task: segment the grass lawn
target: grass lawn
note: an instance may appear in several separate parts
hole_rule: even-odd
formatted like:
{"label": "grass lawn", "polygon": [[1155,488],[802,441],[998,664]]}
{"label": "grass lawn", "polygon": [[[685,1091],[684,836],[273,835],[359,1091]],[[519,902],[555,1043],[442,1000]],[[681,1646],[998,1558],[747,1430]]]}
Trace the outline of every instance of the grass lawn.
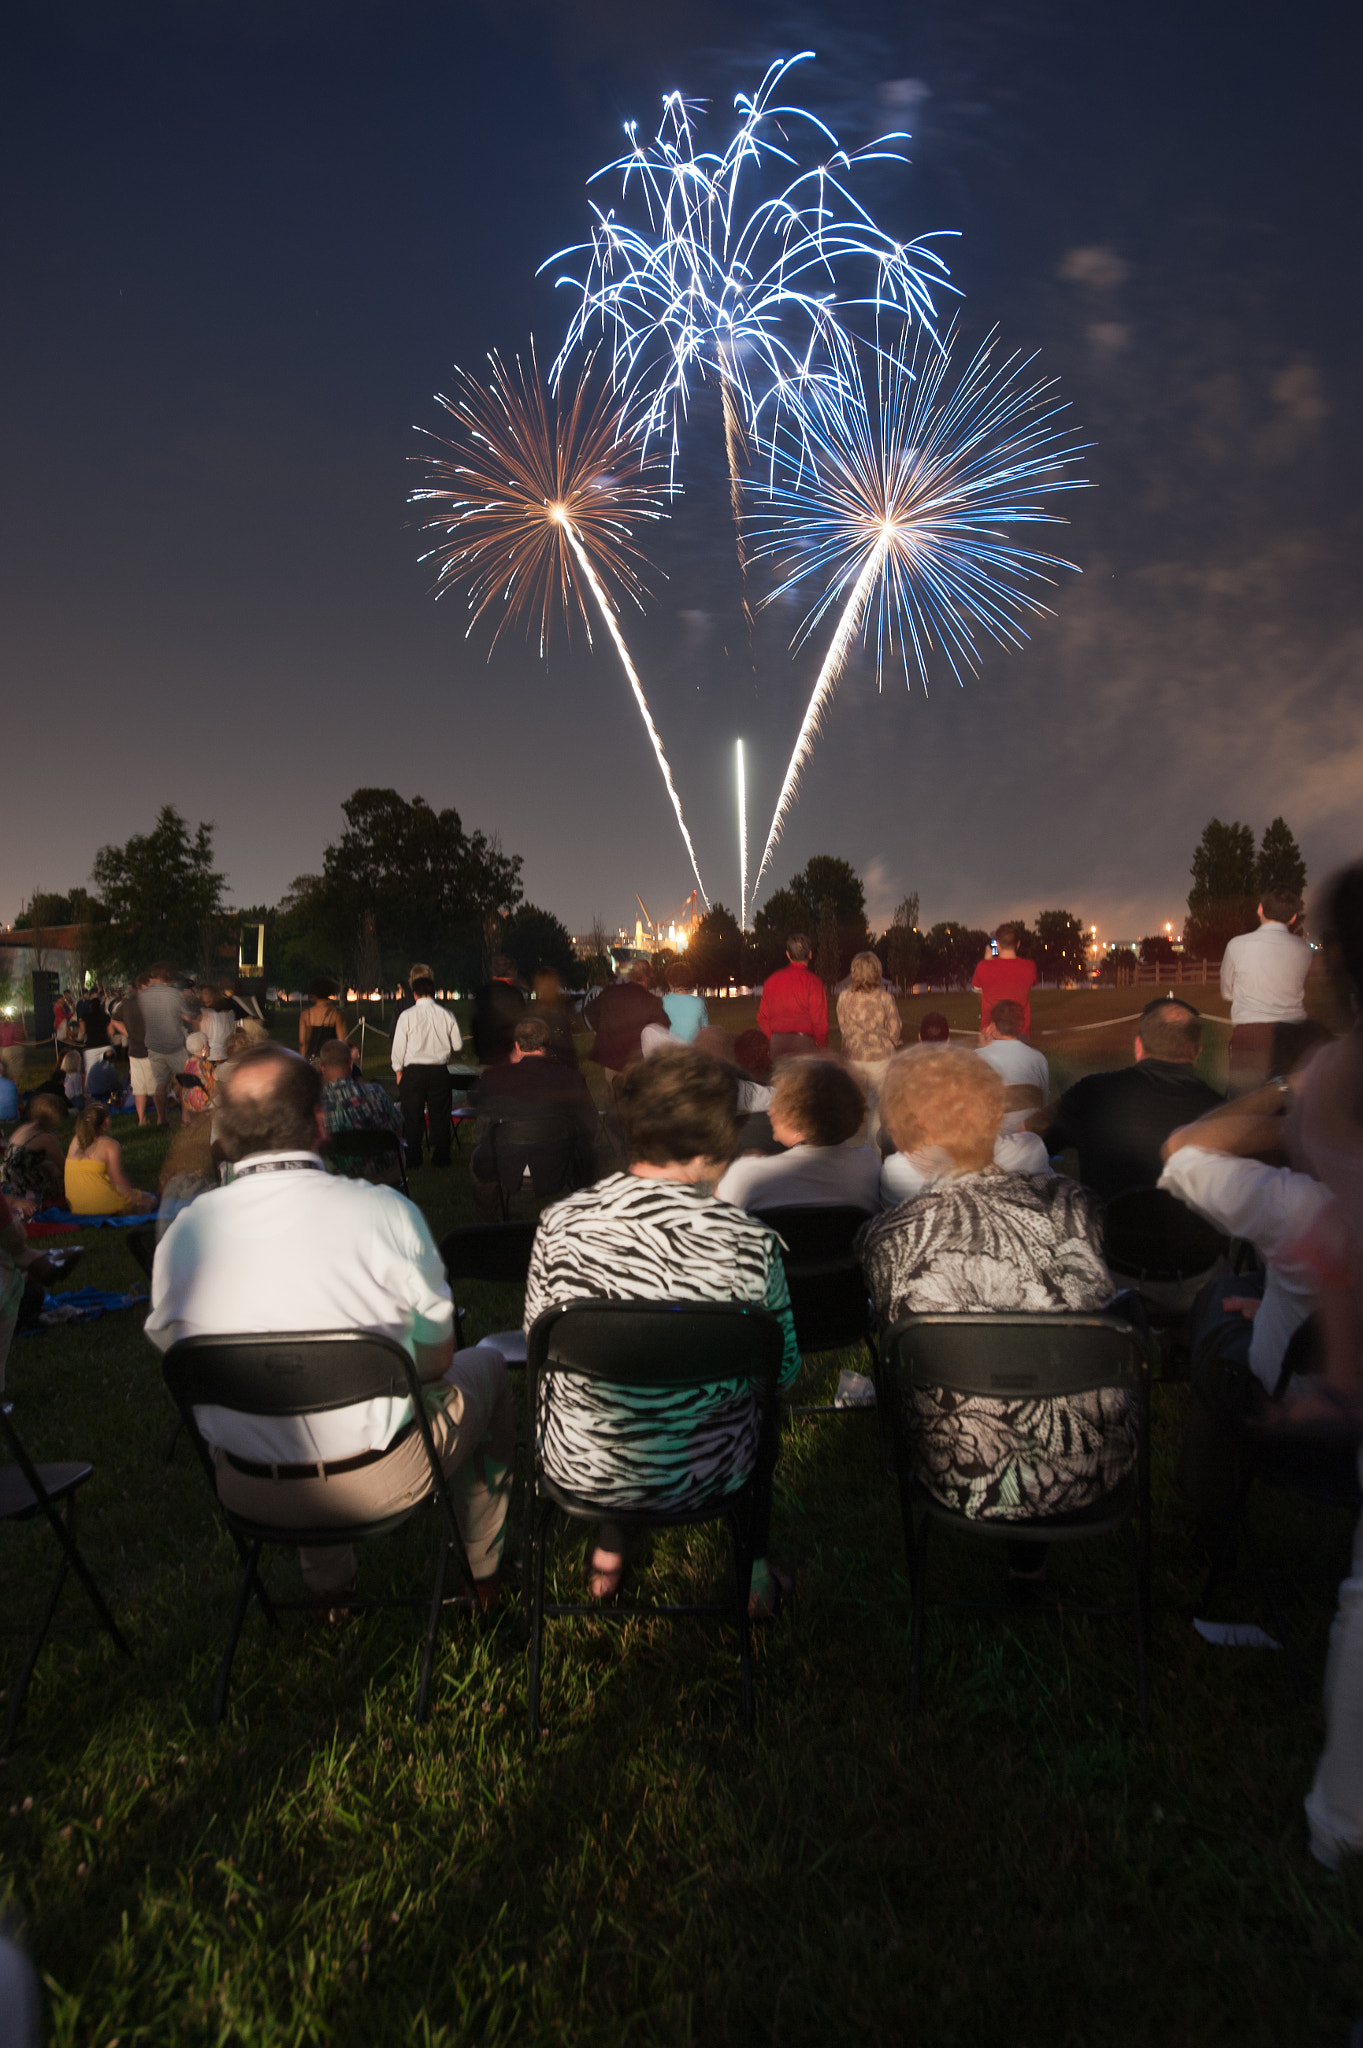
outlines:
{"label": "grass lawn", "polygon": [[[908,1598],[898,1518],[866,1415],[794,1422],[781,1447],[772,1549],[800,1571],[799,1605],[758,1643],[758,1735],[738,1733],[733,1639],[701,1624],[551,1624],[542,1744],[523,1748],[526,1628],[516,1604],[486,1633],[452,1613],[437,1667],[431,1723],[412,1724],[419,1632],[411,1615],[369,1616],[337,1630],[247,1623],[228,1719],[211,1733],[202,1718],[229,1616],[235,1562],[185,1447],[167,1464],[170,1406],[137,1311],[15,1342],[6,1390],[35,1456],[91,1456],[98,1468],[81,1501],[83,1545],[137,1653],[125,1663],[89,1628],[79,1588],[69,1587],[0,1790],[4,1894],[46,1980],[52,2041],[64,2044],[616,2044],[1151,2044],[1343,2044],[1363,2002],[1363,1872],[1329,1877],[1306,1854],[1301,1804],[1322,1734],[1319,1709],[1296,1699],[1279,1655],[1209,1648],[1190,1627],[1202,1571],[1171,1482],[1188,1389],[1156,1388],[1154,1718],[1140,1734],[1125,1625],[933,1611],[923,1714],[906,1720]],[[1294,1609],[1314,1675],[1348,1548],[1349,1522],[1274,1502],[1260,1512],[1265,1537],[1295,1585]],[[1077,1036],[1072,1025],[1137,1009],[1131,990],[1037,999],[1035,1027],[1061,1078],[1117,1058],[1130,1024]],[[45,1531],[6,1529],[0,1595],[12,1614],[47,1566]],[[676,1535],[654,1548],[669,1588],[710,1585],[723,1557],[717,1541]],[[417,1173],[412,1191],[438,1233],[473,1214],[463,1167]],[[981,1593],[994,1585],[994,1547],[939,1542],[934,1582]],[[77,1283],[126,1288],[137,1275],[117,1232],[91,1232]],[[426,1564],[425,1528],[371,1549],[360,1567],[371,1589]],[[119,1129],[133,1177],[151,1186],[163,1139]],[[1110,1562],[1098,1547],[1057,1564],[1058,1583],[1097,1588]],[[475,1303],[474,1334],[517,1315],[516,1294],[491,1290]],[[1259,1618],[1244,1584],[1218,1596],[1221,1618]],[[294,1560],[275,1554],[272,1582],[297,1590]],[[944,1009],[968,1026],[968,997],[906,1004]],[[577,1584],[581,1545],[563,1555],[561,1584]]]}

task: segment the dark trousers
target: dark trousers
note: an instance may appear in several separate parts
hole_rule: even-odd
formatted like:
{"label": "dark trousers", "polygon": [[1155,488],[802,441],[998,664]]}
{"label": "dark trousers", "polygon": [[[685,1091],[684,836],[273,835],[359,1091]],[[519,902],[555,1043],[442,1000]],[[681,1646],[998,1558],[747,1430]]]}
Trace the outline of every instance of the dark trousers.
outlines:
{"label": "dark trousers", "polygon": [[445,1065],[410,1065],[404,1068],[398,1089],[404,1124],[404,1141],[409,1169],[420,1165],[423,1154],[424,1114],[429,1116],[432,1162],[438,1167],[450,1165],[452,1140],[452,1084]]}

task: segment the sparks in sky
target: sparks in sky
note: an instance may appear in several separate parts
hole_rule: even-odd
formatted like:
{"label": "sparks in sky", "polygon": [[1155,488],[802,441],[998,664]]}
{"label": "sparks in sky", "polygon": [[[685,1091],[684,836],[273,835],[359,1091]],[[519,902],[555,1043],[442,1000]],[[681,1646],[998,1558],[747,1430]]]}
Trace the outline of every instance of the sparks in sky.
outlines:
{"label": "sparks in sky", "polygon": [[747,883],[747,830],[745,768],[743,743],[740,738],[736,743],[737,801],[740,873],[740,930],[746,929]]}
{"label": "sparks in sky", "polygon": [[427,480],[411,492],[411,501],[429,509],[422,530],[438,537],[420,559],[438,563],[436,595],[453,588],[467,589],[472,625],[497,601],[503,606],[491,644],[514,617],[538,623],[540,652],[545,653],[554,612],[561,609],[566,629],[579,617],[592,641],[590,598],[613,640],[652,744],[702,895],[708,901],[669,766],[603,577],[608,577],[636,603],[642,598],[645,558],[632,540],[632,520],[661,517],[662,478],[642,452],[641,434],[625,403],[595,386],[589,361],[570,395],[549,399],[531,347],[529,372],[518,356],[512,372],[494,352],[490,386],[458,370],[454,396],[436,395],[461,432],[453,443],[431,435],[441,452],[425,457]]}
{"label": "sparks in sky", "polygon": [[978,672],[980,634],[1017,647],[1027,638],[1020,617],[1050,611],[1031,586],[1075,565],[1019,545],[1010,530],[1035,523],[1066,523],[1040,501],[1048,493],[1085,487],[1071,469],[1082,450],[1058,419],[1063,410],[1054,379],[1025,380],[1033,359],[998,359],[992,335],[958,376],[951,369],[952,335],[925,343],[921,330],[890,347],[842,344],[839,381],[813,380],[776,416],[767,449],[772,483],[752,522],[755,558],[775,561],[784,580],[762,601],[770,604],[813,576],[818,593],[795,638],[798,646],[836,609],[836,624],[798,736],[754,885],[756,895],[853,640],[874,630],[878,677],[882,679],[887,654],[901,658],[907,681],[941,661],[961,683],[964,671]]}

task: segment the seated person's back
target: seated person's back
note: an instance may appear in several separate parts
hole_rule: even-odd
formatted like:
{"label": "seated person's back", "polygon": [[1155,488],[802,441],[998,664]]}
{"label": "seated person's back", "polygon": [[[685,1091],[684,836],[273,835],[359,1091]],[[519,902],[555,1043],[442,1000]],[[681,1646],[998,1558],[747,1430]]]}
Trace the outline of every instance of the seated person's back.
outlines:
{"label": "seated person's back", "polygon": [[[489,1132],[481,1138],[470,1163],[476,1195],[499,1182],[507,1193],[518,1187],[528,1166],[535,1191],[542,1199],[560,1192],[569,1172],[585,1176],[590,1170],[598,1120],[590,1090],[582,1073],[552,1056],[552,1028],[548,1021],[528,1011],[517,1021],[509,1060],[484,1070],[469,1103],[499,1128],[495,1148]],[[504,1120],[561,1119],[561,1134],[548,1125],[529,1140],[500,1128]]]}
{"label": "seated person's back", "polygon": [[1223,1098],[1197,1076],[1194,1066],[1201,1048],[1201,1018],[1190,1004],[1167,998],[1154,1000],[1143,1009],[1135,1041],[1135,1065],[1087,1076],[1071,1086],[1060,1099],[1053,1116],[1044,1111],[1031,1120],[1033,1128],[1045,1128],[1051,1152],[1073,1145],[1079,1153],[1079,1179],[1107,1200],[1132,1188],[1154,1188],[1162,1171],[1161,1147],[1174,1130],[1220,1105]]}
{"label": "seated person's back", "polygon": [[983,1025],[977,1054],[998,1072],[1005,1085],[1004,1134],[1022,1130],[1028,1113],[1046,1107],[1049,1101],[1049,1067],[1045,1056],[1021,1038],[1023,1009],[1015,1000],[1001,999],[992,1004],[987,1024]]}
{"label": "seated person's back", "polygon": [[857,1080],[835,1061],[803,1057],[784,1064],[776,1076],[769,1111],[773,1138],[789,1150],[769,1156],[739,1156],[729,1167],[715,1190],[720,1197],[750,1212],[786,1206],[847,1206],[872,1212],[877,1204],[881,1161],[874,1146],[851,1143],[864,1129],[867,1103]]}

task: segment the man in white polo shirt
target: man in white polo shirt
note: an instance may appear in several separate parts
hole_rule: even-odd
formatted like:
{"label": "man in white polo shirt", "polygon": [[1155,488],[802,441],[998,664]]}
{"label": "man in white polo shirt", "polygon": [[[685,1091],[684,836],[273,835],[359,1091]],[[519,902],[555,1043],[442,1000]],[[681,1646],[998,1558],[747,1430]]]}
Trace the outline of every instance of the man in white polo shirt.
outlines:
{"label": "man in white polo shirt", "polygon": [[1311,960],[1310,947],[1292,929],[1301,914],[1301,899],[1294,891],[1268,890],[1258,906],[1259,930],[1232,938],[1223,957],[1220,980],[1221,994],[1231,1002],[1229,1093],[1235,1096],[1261,1085],[1267,1078],[1274,1027],[1281,1023],[1301,1022],[1307,1017],[1302,994]]}
{"label": "man in white polo shirt", "polygon": [[[313,1065],[272,1044],[241,1055],[224,1086],[215,1123],[216,1139],[234,1168],[230,1181],[201,1195],[175,1219],[156,1251],[147,1334],[159,1350],[186,1336],[360,1329],[390,1335],[412,1355],[425,1390],[435,1447],[448,1477],[469,1560],[486,1606],[496,1595],[514,1449],[514,1407],[504,1363],[487,1347],[454,1352],[452,1300],[441,1260],[422,1214],[397,1191],[328,1174],[317,1150],[325,1135],[321,1076]],[[204,1407],[195,1418],[212,1451],[219,1495],[228,1506],[286,1526],[348,1523],[402,1510],[425,1494],[430,1476],[423,1444],[406,1399],[360,1403],[309,1418],[257,1418]],[[340,1546],[300,1551],[304,1580],[322,1607],[347,1594],[355,1580],[354,1550]]]}
{"label": "man in white polo shirt", "polygon": [[1049,1100],[1049,1067],[1045,1056],[1021,1038],[1025,1015],[1021,1003],[1002,998],[993,1004],[987,1024],[981,1030],[978,1056],[995,1068],[1005,1084],[1005,1112],[1001,1128],[1004,1135],[1024,1130],[1028,1114],[1047,1107]]}
{"label": "man in white polo shirt", "polygon": [[433,1166],[447,1170],[451,1163],[452,1131],[452,1085],[447,1066],[462,1049],[462,1037],[454,1014],[435,1003],[435,981],[427,974],[414,974],[410,983],[413,1005],[400,1013],[395,1022],[391,1054],[404,1120],[404,1142],[409,1170],[421,1165],[426,1122],[428,1118]]}

